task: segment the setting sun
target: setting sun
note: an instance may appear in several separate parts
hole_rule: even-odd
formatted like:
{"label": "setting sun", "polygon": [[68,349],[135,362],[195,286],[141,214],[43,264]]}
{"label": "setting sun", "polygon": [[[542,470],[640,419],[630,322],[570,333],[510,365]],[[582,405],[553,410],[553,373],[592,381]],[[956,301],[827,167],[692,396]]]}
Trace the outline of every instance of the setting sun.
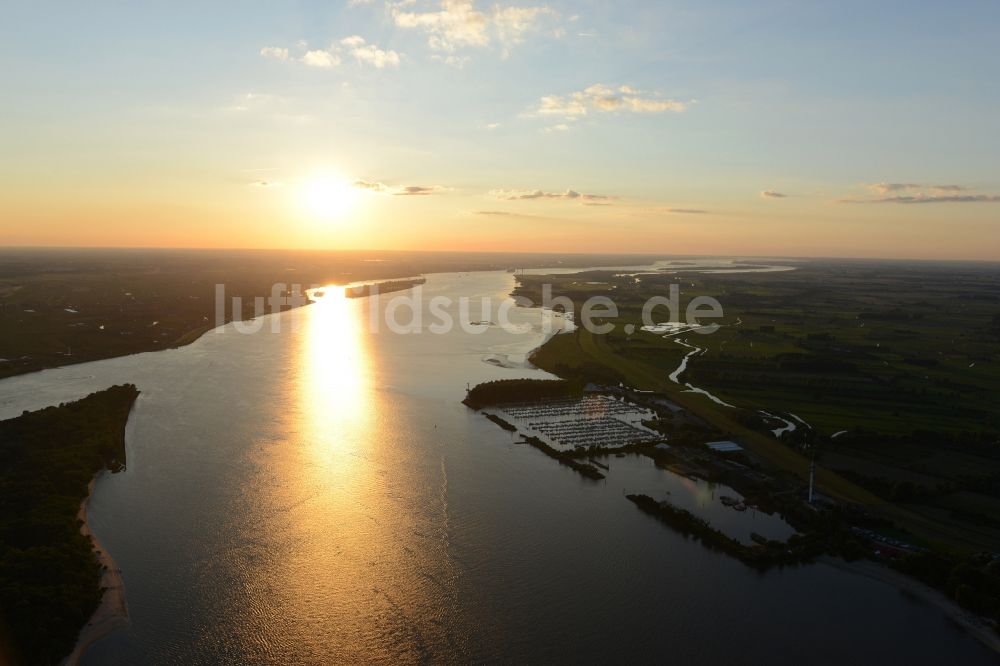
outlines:
{"label": "setting sun", "polygon": [[357,200],[357,192],[350,184],[339,178],[327,176],[313,177],[304,183],[300,190],[299,197],[300,205],[312,215],[321,218],[337,218],[354,208]]}

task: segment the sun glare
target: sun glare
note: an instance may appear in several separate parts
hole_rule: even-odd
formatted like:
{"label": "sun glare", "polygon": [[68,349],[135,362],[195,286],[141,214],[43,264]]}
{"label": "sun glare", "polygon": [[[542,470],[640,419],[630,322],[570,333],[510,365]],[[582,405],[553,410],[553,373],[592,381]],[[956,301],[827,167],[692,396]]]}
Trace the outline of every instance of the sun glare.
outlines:
{"label": "sun glare", "polygon": [[311,215],[322,218],[334,219],[342,216],[353,208],[356,202],[357,192],[350,184],[341,179],[333,177],[324,176],[310,179],[303,184],[300,193],[300,203]]}

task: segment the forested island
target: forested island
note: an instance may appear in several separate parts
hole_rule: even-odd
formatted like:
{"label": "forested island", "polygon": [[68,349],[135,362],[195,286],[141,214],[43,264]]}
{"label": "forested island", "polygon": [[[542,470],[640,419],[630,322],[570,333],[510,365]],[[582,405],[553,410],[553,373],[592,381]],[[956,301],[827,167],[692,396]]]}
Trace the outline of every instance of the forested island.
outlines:
{"label": "forested island", "polygon": [[121,470],[125,463],[125,428],[130,410],[140,391],[133,384],[114,386],[74,402],[25,413],[18,417],[0,422],[0,663],[49,664],[57,663],[71,651],[78,634],[102,600],[101,567],[89,538],[81,533],[80,510],[92,478],[103,469]]}
{"label": "forested island", "polygon": [[486,382],[476,385],[468,391],[463,403],[476,410],[488,406],[562,398],[579,398],[582,394],[582,383],[562,380],[513,379],[506,379]]}
{"label": "forested island", "polygon": [[426,278],[417,278],[402,280],[394,280],[364,284],[345,288],[345,294],[347,298],[364,298],[375,295],[407,290],[426,283]]}

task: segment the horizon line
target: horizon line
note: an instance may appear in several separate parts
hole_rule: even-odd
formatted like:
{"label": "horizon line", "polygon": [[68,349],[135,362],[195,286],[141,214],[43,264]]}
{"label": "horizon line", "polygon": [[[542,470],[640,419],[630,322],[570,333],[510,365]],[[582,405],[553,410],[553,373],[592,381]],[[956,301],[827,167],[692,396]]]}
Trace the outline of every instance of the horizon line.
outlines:
{"label": "horizon line", "polygon": [[54,245],[0,245],[0,252],[19,251],[132,251],[245,252],[249,251],[266,252],[366,253],[425,254],[464,254],[481,255],[498,254],[532,256],[575,256],[692,258],[765,259],[793,261],[798,260],[844,260],[902,262],[906,261],[923,262],[944,262],[992,264],[1000,262],[1000,257],[991,259],[947,257],[920,257],[914,256],[898,257],[845,255],[797,255],[722,253],[718,254],[623,251],[555,251],[507,250],[417,249],[341,248],[236,246],[114,246],[92,245]]}

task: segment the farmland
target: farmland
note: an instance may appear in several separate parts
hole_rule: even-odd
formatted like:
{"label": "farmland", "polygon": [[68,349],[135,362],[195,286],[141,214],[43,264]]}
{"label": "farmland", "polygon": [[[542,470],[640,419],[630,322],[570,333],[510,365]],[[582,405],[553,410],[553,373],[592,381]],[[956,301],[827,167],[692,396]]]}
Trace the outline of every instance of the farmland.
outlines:
{"label": "farmland", "polygon": [[[599,321],[615,325],[609,333],[597,336],[581,328],[571,334],[556,336],[533,356],[534,363],[563,377],[611,383],[621,381],[638,388],[660,391],[786,471],[803,478],[809,465],[805,452],[819,452],[819,487],[832,496],[871,505],[928,541],[963,550],[1000,550],[1000,524],[993,518],[1000,493],[1000,348],[1000,268],[994,264],[860,261],[797,261],[795,271],[764,273],[661,272],[636,276],[597,271],[585,274],[521,277],[517,294],[541,303],[541,284],[552,284],[553,294],[571,298],[576,312],[590,295],[612,296],[619,311]],[[725,310],[714,334],[642,332],[642,304],[652,296],[668,296],[670,284],[681,284],[681,310],[694,296],[713,296]],[[678,382],[669,379],[693,348],[702,350],[692,355]],[[799,426],[775,437],[781,420]],[[691,391],[692,387],[708,392],[729,408]],[[654,310],[654,323],[668,320],[667,312]]]}

